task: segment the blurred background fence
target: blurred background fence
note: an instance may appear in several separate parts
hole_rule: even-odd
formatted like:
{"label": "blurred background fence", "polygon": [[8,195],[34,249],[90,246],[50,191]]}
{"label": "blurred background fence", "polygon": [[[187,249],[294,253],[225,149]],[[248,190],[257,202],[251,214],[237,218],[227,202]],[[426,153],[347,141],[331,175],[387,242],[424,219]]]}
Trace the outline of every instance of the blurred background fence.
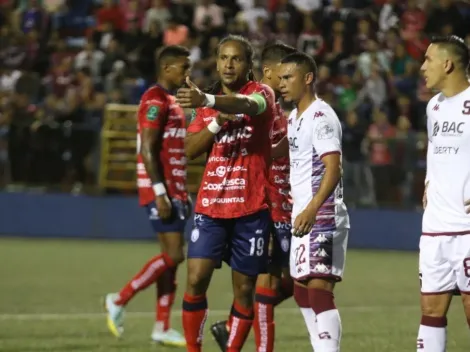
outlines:
{"label": "blurred background fence", "polygon": [[[259,52],[264,45],[280,40],[314,56],[319,64],[317,87],[319,95],[334,106],[343,124],[344,172],[345,195],[352,219],[351,245],[357,247],[415,249],[420,232],[421,202],[426,163],[425,105],[433,93],[426,89],[419,74],[419,68],[431,34],[458,34],[470,45],[470,7],[468,1],[446,0],[223,0],[129,0],[116,2],[109,0],[0,0],[0,189],[0,233],[4,235],[122,238],[149,238],[154,237],[135,198],[135,109],[141,95],[155,80],[155,52],[164,45],[181,44],[190,48],[194,81],[203,88],[216,79],[214,52],[220,38],[228,33],[245,35],[256,48],[255,72],[259,78]],[[189,166],[188,179],[191,192],[196,193],[204,163],[200,158]]]}

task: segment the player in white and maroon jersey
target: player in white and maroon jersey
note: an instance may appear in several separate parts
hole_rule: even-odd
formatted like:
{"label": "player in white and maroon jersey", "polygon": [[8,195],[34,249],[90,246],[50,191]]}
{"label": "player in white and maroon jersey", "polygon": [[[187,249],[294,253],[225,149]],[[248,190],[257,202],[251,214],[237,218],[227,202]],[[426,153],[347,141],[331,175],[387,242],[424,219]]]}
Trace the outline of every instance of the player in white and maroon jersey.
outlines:
{"label": "player in white and maroon jersey", "polygon": [[470,216],[466,210],[465,201],[470,200],[470,87],[466,74],[469,63],[469,51],[463,40],[455,36],[433,38],[425,56],[425,60],[421,68],[427,88],[441,91],[427,105],[428,146],[427,157],[427,169],[423,201],[424,211],[420,242],[419,271],[421,282],[421,304],[422,314],[417,343],[417,352],[444,352],[446,348],[446,315],[455,289],[460,290],[468,323],[470,324]]}
{"label": "player in white and maroon jersey", "polygon": [[190,68],[189,52],[186,48],[178,46],[170,46],[161,50],[158,57],[158,75],[156,84],[145,92],[141,99],[137,115],[137,182],[140,205],[145,208],[153,229],[158,235],[162,253],[150,259],[144,266],[121,290],[118,294],[107,294],[106,299],[106,308],[108,312],[108,327],[117,338],[123,333],[123,315],[125,306],[138,292],[155,283],[157,287],[156,320],[151,339],[164,345],[185,346],[184,336],[170,328],[170,312],[175,298],[177,266],[184,260],[183,248],[185,223],[190,211],[189,197],[186,187],[186,158],[184,148],[184,139],[186,135],[185,116],[182,108],[177,104],[172,92],[183,85]]}
{"label": "player in white and maroon jersey", "polygon": [[[207,313],[206,293],[213,271],[224,260],[231,266],[234,299],[231,312],[232,325],[226,348],[228,352],[241,351],[252,325],[255,287],[257,275],[266,271],[270,223],[266,189],[271,151],[270,133],[275,112],[275,95],[271,88],[249,78],[252,68],[253,48],[245,38],[238,36],[228,36],[219,43],[217,54],[217,68],[221,81],[213,95],[203,93],[189,81],[190,89],[179,89],[177,98],[182,107],[197,107],[195,116],[188,129],[186,148],[188,157],[193,158],[210,151],[195,207],[195,227],[188,248],[188,281],[183,303],[183,322],[188,352],[199,352],[202,347],[202,333]],[[237,115],[222,115],[219,111],[224,113]]]}
{"label": "player in white and maroon jersey", "polygon": [[293,228],[290,261],[290,272],[295,281],[294,290],[294,297],[303,315],[314,351],[339,352],[341,335],[341,320],[335,305],[333,291],[336,282],[341,281],[344,268],[349,226],[349,217],[343,199],[341,176],[341,144],[342,134],[340,121],[332,108],[324,101],[316,96],[314,87],[317,69],[314,59],[303,53],[295,53],[283,58],[280,70],[280,90],[284,100],[293,102],[297,108],[293,110],[288,119],[288,139],[284,139],[274,149],[283,149],[290,156],[290,181],[293,204],[292,220]]}
{"label": "player in white and maroon jersey", "polygon": [[[271,244],[268,273],[258,275],[256,287],[254,310],[255,314],[253,325],[257,352],[271,352],[274,348],[275,329],[274,318],[274,307],[293,295],[293,282],[289,272],[289,252],[291,236],[291,204],[289,178],[289,157],[274,158],[273,155],[268,177],[267,192],[270,207],[271,227]],[[264,48],[261,54],[261,63],[263,70],[263,76],[261,83],[266,84],[279,96],[278,89],[279,83],[278,70],[282,58],[298,50],[282,43],[275,43]],[[287,135],[287,119],[278,101],[276,106],[271,137],[271,143],[276,144]],[[211,326],[211,332],[223,352],[229,337],[231,321],[219,321]]]}

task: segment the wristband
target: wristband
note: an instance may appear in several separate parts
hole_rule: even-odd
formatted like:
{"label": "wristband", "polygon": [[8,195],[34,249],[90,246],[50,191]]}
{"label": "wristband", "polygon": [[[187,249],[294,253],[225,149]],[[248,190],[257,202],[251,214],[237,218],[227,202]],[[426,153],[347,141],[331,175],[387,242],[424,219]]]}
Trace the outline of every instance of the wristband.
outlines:
{"label": "wristband", "polygon": [[205,106],[210,108],[214,107],[215,103],[215,96],[211,94],[205,94],[205,98],[206,102]]}
{"label": "wristband", "polygon": [[152,187],[154,192],[156,196],[161,196],[166,194],[166,189],[163,183],[161,182],[159,183],[154,183]]}
{"label": "wristband", "polygon": [[213,119],[209,124],[207,127],[210,132],[214,134],[215,134],[219,133],[222,128],[223,127],[219,125],[215,119]]}

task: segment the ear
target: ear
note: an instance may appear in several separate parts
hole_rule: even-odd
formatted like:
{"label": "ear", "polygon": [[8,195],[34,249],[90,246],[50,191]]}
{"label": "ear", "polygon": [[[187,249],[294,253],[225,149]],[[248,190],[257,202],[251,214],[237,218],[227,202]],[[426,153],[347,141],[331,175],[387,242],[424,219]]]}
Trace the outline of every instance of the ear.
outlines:
{"label": "ear", "polygon": [[263,76],[267,78],[267,79],[271,79],[272,75],[272,70],[266,66],[263,66],[262,71],[263,69]]}
{"label": "ear", "polygon": [[312,72],[308,72],[305,76],[305,81],[306,85],[312,85],[314,81],[314,74]]}
{"label": "ear", "polygon": [[453,71],[454,67],[454,65],[451,60],[447,59],[446,61],[445,59],[444,65],[444,69],[447,74],[451,73]]}

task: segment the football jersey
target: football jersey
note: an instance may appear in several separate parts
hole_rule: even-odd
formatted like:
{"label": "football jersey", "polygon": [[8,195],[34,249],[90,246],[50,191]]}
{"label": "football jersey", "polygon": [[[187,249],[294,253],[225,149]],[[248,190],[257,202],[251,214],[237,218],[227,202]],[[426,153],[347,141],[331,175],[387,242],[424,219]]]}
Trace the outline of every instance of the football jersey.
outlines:
{"label": "football jersey", "polygon": [[[318,190],[326,169],[321,159],[328,154],[336,153],[341,154],[342,131],[340,122],[335,112],[326,102],[317,98],[297,119],[297,109],[293,110],[288,119],[288,130],[290,165],[290,181],[293,203],[292,222],[296,216],[304,210]],[[332,193],[321,206],[317,213],[316,220],[316,228],[326,231],[330,231],[340,228],[349,228],[349,218],[346,206],[343,200],[343,194],[342,181],[340,181]]]}
{"label": "football jersey", "polygon": [[[290,222],[292,207],[292,201],[290,195],[289,170],[289,158],[286,157],[273,159],[269,170],[268,195],[271,217],[274,222]],[[278,143],[283,138],[287,135],[287,119],[279,103],[276,103],[276,113],[274,117],[272,133],[271,136],[273,145]]]}
{"label": "football jersey", "polygon": [[442,94],[435,95],[429,102],[427,108],[428,142],[427,161],[427,172],[426,179],[429,183],[427,190],[427,204],[423,217],[422,230],[424,234],[446,234],[453,235],[470,233],[470,214],[466,214],[465,201],[470,199],[470,165],[469,161],[470,151],[470,87],[455,96],[447,98]]}
{"label": "football jersey", "polygon": [[150,178],[148,177],[142,157],[139,152],[141,144],[141,135],[142,129],[147,128],[156,129],[161,133],[162,143],[159,155],[159,162],[163,170],[163,177],[165,181],[168,197],[185,201],[189,198],[186,186],[186,159],[184,147],[184,139],[186,135],[185,124],[185,116],[183,110],[175,101],[175,97],[163,88],[157,85],[148,89],[142,96],[138,110],[137,143],[137,183],[139,195],[139,201],[141,205],[146,205],[155,200],[155,196]]}
{"label": "football jersey", "polygon": [[[266,111],[257,116],[240,115],[236,121],[225,122],[220,132],[214,136],[214,142],[209,154],[196,202],[195,212],[215,218],[236,218],[251,214],[267,208],[266,185],[268,181],[268,165],[271,153],[271,142],[270,137],[275,110],[275,100],[274,93],[269,87],[257,82],[249,81],[238,93],[248,95],[255,93],[263,94],[267,103]],[[216,110],[204,107],[197,109],[193,120],[188,128],[188,133],[197,133],[203,129],[220,113]]]}

